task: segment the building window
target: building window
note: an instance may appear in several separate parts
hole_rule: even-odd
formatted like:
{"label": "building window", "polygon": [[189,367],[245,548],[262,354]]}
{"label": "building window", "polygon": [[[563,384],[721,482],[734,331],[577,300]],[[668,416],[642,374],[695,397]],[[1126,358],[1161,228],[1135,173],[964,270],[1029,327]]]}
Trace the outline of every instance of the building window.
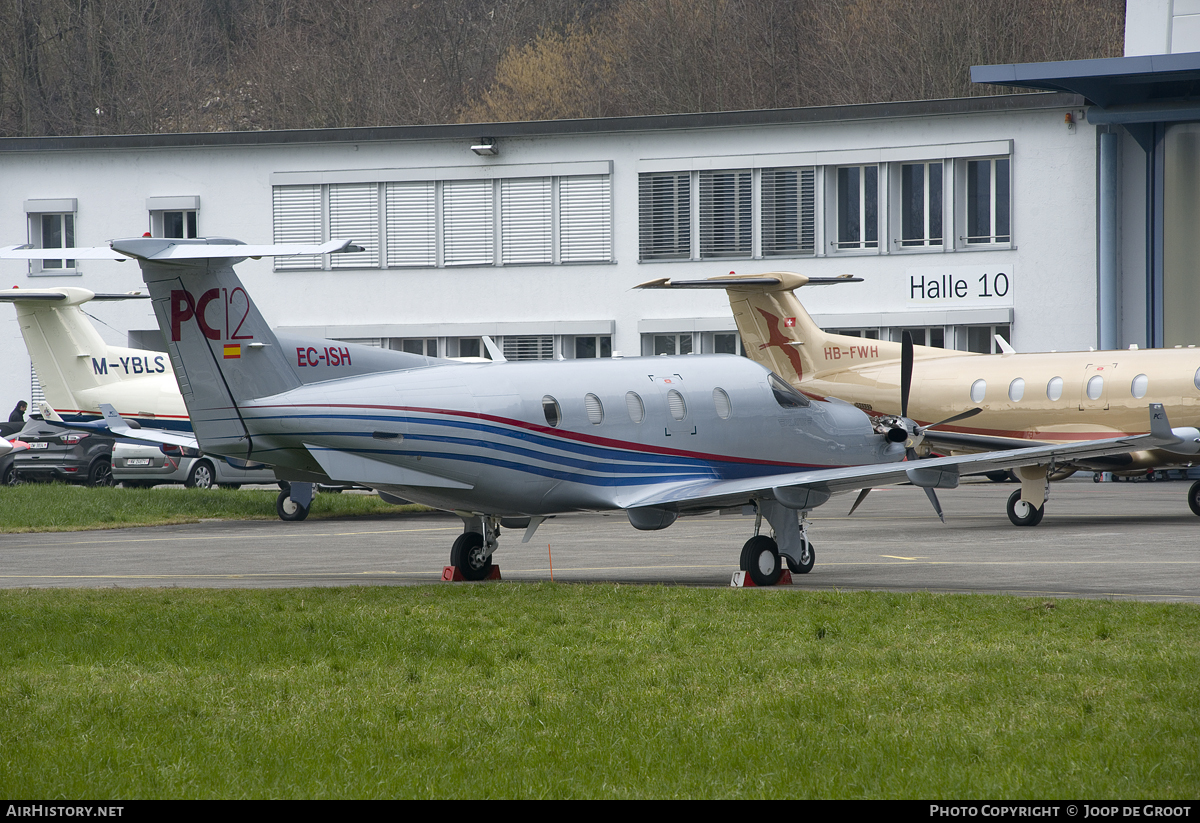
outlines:
{"label": "building window", "polygon": [[666,174],[644,174],[639,177],[640,258],[644,260],[657,259],[689,259],[691,255],[691,217],[690,213],[691,191],[690,172]]}
{"label": "building window", "polygon": [[502,340],[502,350],[505,359],[510,361],[529,360],[551,360],[555,359],[554,335],[525,335],[523,336],[505,336]]}
{"label": "building window", "polygon": [[878,165],[841,167],[836,170],[836,199],[837,233],[836,248],[840,250],[873,249],[878,247]]}
{"label": "building window", "polygon": [[[75,248],[75,214],[41,214],[36,216],[39,229],[39,247],[45,249],[66,249]],[[75,259],[41,259],[42,270],[75,269]]]}
{"label": "building window", "polygon": [[908,330],[914,345],[945,348],[945,327],[941,326],[935,327],[896,327],[891,329],[891,337],[894,342],[902,342],[904,332]]}
{"label": "building window", "polygon": [[[1006,324],[1004,325],[966,326],[958,328],[960,336],[958,349],[976,353],[989,354],[1002,353],[995,339],[996,334],[1010,342],[1010,327]],[[965,347],[961,345],[961,336],[965,331],[966,343]]]}
{"label": "building window", "polygon": [[162,237],[167,238],[192,239],[198,237],[198,223],[197,212],[192,210],[185,211],[162,211]]}
{"label": "building window", "polygon": [[650,354],[656,355],[683,355],[690,354],[694,351],[693,342],[693,333],[664,334],[649,335],[651,346]]}
{"label": "building window", "polygon": [[389,340],[388,349],[403,351],[407,353],[434,357],[438,357],[438,338],[394,338]]}
{"label": "building window", "polygon": [[1011,211],[1010,194],[1010,160],[1005,158],[970,160],[966,161],[966,233],[964,240],[968,245],[989,244],[1006,244],[1011,241],[1010,220]]}
{"label": "building window", "polygon": [[815,168],[798,168],[794,169],[764,169],[761,173],[761,248],[763,256],[791,255],[815,252]]}
{"label": "building window", "polygon": [[699,174],[699,232],[701,258],[734,257],[749,257],[752,252],[751,174],[749,170],[730,171],[704,171]]}
{"label": "building window", "polygon": [[899,166],[899,193],[898,214],[900,235],[898,245],[903,248],[924,247],[941,247],[943,243],[943,162],[938,162],[903,164]]}
{"label": "building window", "polygon": [[351,239],[364,251],[330,255],[330,264],[332,269],[378,267],[379,231],[379,194],[377,184],[336,184],[328,186],[329,238]]}
{"label": "building window", "polygon": [[[24,204],[28,227],[28,240],[30,247],[58,250],[76,248],[76,222],[77,200],[73,198],[26,200]],[[59,257],[30,261],[30,274],[76,274],[76,259]]]}
{"label": "building window", "polygon": [[404,182],[289,185],[274,187],[274,218],[276,243],[318,243],[328,238],[351,239],[365,251],[319,257],[276,258],[276,270],[307,270],[329,268],[388,268],[610,262],[612,258],[611,184],[609,175],[583,175],[577,176]]}
{"label": "building window", "polygon": [[575,359],[607,358],[612,356],[612,349],[611,336],[575,336],[574,341],[574,355]]}
{"label": "building window", "polygon": [[713,353],[733,354],[738,355],[743,354],[740,336],[737,332],[724,333],[718,332],[713,334]]}

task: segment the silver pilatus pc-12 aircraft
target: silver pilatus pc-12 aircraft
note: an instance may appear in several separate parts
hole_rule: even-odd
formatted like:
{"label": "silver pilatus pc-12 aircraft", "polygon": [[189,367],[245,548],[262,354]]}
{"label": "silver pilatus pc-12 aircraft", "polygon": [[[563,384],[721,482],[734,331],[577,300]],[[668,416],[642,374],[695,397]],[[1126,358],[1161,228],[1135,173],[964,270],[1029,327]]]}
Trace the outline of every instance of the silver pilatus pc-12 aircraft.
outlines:
{"label": "silver pilatus pc-12 aircraft", "polygon": [[[816,558],[807,536],[807,513],[839,492],[906,482],[923,487],[937,508],[933,488],[955,488],[960,472],[979,472],[1152,447],[1200,448],[1200,430],[1171,428],[1161,407],[1149,406],[1149,434],[1008,451],[909,461],[926,429],[902,417],[873,420],[852,405],[835,399],[811,400],[760,364],[732,355],[597,359],[550,362],[459,362],[326,340],[283,344],[266,323],[232,266],[246,257],[327,254],[358,250],[345,239],[320,245],[258,246],[221,238],[182,240],[143,237],[112,241],[109,247],[73,250],[72,256],[138,260],[199,445],[208,453],[267,464],[284,480],[306,483],[354,483],[459,514],[465,527],[451,548],[451,562],[468,580],[488,577],[501,526],[524,528],[526,541],[548,516],[583,511],[623,510],[637,530],[664,529],[682,515],[754,505],[754,533],[741,550],[740,565],[758,586],[777,583],[784,561],[795,572],[809,572]],[[291,498],[281,494],[280,509],[302,517],[310,501]],[[0,249],[0,257],[38,257],[44,250]],[[759,533],[764,518],[774,536]]]}

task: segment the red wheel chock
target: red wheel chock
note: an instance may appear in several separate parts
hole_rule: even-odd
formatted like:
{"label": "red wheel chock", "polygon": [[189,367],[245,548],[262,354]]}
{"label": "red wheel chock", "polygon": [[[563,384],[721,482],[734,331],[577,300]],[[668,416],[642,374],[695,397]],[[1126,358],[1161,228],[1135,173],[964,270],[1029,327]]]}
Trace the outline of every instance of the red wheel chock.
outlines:
{"label": "red wheel chock", "polygon": [[[743,571],[738,571],[733,574],[731,582],[731,587],[757,587],[747,572]],[[793,585],[792,574],[789,569],[784,568],[776,585]]]}
{"label": "red wheel chock", "polygon": [[[441,580],[445,582],[466,582],[466,578],[464,578],[456,566],[445,566],[442,573]],[[493,565],[489,574],[486,580],[502,580],[500,569],[498,565]]]}

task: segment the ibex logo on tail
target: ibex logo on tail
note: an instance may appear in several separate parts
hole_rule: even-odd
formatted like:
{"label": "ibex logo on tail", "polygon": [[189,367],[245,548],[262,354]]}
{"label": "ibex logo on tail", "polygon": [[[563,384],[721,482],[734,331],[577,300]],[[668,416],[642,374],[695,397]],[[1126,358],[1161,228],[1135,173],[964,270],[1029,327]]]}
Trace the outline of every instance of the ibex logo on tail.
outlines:
{"label": "ibex logo on tail", "polygon": [[[759,350],[770,348],[779,348],[784,354],[794,369],[798,380],[803,380],[803,368],[799,352],[785,336],[779,331],[780,318],[758,307],[757,311],[767,320],[768,336],[768,342],[759,345]],[[784,324],[789,327],[795,327],[795,318],[785,318]]]}

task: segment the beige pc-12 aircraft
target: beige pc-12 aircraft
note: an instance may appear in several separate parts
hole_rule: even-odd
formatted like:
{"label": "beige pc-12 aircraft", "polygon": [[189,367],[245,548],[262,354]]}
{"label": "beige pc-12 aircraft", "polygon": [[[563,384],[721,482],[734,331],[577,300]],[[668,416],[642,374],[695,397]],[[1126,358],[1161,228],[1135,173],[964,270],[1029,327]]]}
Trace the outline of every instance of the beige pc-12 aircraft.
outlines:
{"label": "beige pc-12 aircraft", "polygon": [[[1176,349],[980,354],[827,333],[812,320],[792,290],[804,286],[862,281],[853,277],[811,278],[798,273],[778,272],[757,275],[727,275],[696,281],[661,279],[642,284],[639,288],[725,289],[747,356],[780,374],[811,397],[839,397],[874,415],[902,415],[924,425],[980,408],[971,418],[939,424],[925,434],[923,446],[940,452],[955,453],[1074,442],[1146,432],[1146,403],[1161,403],[1173,421],[1184,426],[1200,423],[1200,349]],[[1127,454],[1060,462],[1050,479],[1069,475],[1073,469],[1141,473],[1151,468],[1195,465],[1196,454],[1145,448]],[[1008,516],[1015,525],[1032,526],[1041,522],[1048,493],[1047,465],[1019,467],[1016,471],[1023,487],[1008,499]],[[903,362],[907,347],[914,362],[910,405],[902,402]],[[1199,480],[1188,489],[1188,506],[1200,516],[1200,484]]]}
{"label": "beige pc-12 aircraft", "polygon": [[[654,531],[671,526],[679,516],[753,505],[758,513],[754,533],[741,549],[740,566],[757,585],[774,585],[781,575],[781,556],[793,572],[809,572],[816,557],[807,536],[807,513],[839,492],[904,481],[923,487],[936,504],[933,488],[955,488],[960,474],[1166,446],[1200,451],[1200,429],[1172,428],[1161,408],[1147,405],[1148,435],[907,462],[906,441],[919,441],[924,432],[909,420],[875,421],[842,400],[810,400],[760,364],[735,356],[468,363],[318,340],[284,340],[270,329],[232,265],[248,257],[357,252],[347,239],[320,245],[256,246],[221,238],[174,240],[143,237],[112,241],[110,248],[73,250],[74,258],[133,257],[141,268],[199,444],[206,452],[271,465],[279,478],[297,482],[349,482],[457,513],[465,527],[450,551],[451,564],[468,580],[489,577],[501,526],[524,528],[527,541],[545,517],[579,511],[623,510],[634,528]],[[0,248],[0,257],[29,258],[43,251]],[[309,501],[292,498],[289,505],[306,510]],[[758,533],[765,518],[775,536]]]}

